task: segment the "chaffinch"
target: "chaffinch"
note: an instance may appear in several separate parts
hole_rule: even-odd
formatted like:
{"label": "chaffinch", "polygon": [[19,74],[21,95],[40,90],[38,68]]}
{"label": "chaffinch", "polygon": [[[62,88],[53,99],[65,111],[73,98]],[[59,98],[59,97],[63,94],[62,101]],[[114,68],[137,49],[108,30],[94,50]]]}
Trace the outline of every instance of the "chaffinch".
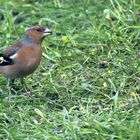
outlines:
{"label": "chaffinch", "polygon": [[8,78],[8,86],[11,87],[12,87],[14,80],[18,78],[21,80],[21,81],[23,85],[23,78],[27,76],[32,73],[36,69],[40,62],[42,54],[41,45],[42,42],[45,36],[53,34],[51,33],[53,32],[49,29],[45,27],[39,26],[32,26],[31,28],[27,29],[27,30],[24,36],[13,45],[9,48],[8,48],[0,54],[0,74]]}

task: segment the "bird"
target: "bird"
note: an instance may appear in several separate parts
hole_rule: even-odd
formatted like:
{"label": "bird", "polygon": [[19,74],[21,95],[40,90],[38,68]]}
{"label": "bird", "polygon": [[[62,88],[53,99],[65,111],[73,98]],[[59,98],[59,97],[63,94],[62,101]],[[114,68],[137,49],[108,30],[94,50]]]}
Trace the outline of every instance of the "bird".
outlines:
{"label": "bird", "polygon": [[13,45],[0,53],[0,74],[8,79],[8,83],[7,85],[10,92],[12,88],[13,90],[13,86],[15,79],[19,79],[21,83],[26,85],[24,82],[24,77],[25,77],[33,73],[36,69],[40,63],[42,55],[42,51],[41,46],[43,39],[47,36],[52,34],[52,31],[47,27],[39,25],[35,25],[30,27],[25,31],[25,33],[21,39],[17,40]]}

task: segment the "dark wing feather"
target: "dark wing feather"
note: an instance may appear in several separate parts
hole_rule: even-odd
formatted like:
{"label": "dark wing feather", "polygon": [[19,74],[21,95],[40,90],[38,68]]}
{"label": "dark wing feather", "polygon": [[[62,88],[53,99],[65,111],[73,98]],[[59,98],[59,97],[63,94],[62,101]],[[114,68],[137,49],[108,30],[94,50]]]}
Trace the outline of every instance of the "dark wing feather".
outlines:
{"label": "dark wing feather", "polygon": [[0,61],[0,66],[10,65],[14,63],[14,61],[8,57],[1,53],[0,54],[0,58],[2,58]]}
{"label": "dark wing feather", "polygon": [[1,57],[0,62],[0,66],[10,65],[14,64],[14,60],[9,57],[13,55],[21,48],[18,48],[14,47],[16,48],[12,47],[10,48],[9,48],[3,52],[1,53],[0,54],[0,59]]}
{"label": "dark wing feather", "polygon": [[12,47],[5,50],[5,51],[0,54],[3,54],[5,56],[9,57],[15,54],[20,48],[18,47]]}

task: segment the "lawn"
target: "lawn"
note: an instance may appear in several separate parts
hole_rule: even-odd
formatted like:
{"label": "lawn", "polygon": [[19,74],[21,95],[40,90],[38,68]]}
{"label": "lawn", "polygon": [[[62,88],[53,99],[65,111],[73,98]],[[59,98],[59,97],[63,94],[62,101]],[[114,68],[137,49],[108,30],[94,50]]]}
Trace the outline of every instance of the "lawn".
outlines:
{"label": "lawn", "polygon": [[0,75],[0,139],[7,140],[127,140],[140,140],[140,4],[139,0],[62,0],[14,0],[10,1],[6,0],[0,0],[0,41],[1,51],[5,49],[22,36],[27,28],[36,24],[47,26],[52,29],[53,35],[46,38],[42,43],[43,55],[41,63],[37,70],[25,80],[35,97],[32,99],[25,95],[23,87],[16,80],[16,84],[19,88],[16,93],[12,94],[9,101],[8,98],[9,94],[7,88],[7,82],[5,78]]}

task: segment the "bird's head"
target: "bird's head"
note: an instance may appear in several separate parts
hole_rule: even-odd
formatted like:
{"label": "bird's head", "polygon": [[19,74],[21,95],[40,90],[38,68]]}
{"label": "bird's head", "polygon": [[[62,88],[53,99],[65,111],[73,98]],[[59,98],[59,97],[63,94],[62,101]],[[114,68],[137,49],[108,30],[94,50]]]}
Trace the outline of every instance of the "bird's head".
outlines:
{"label": "bird's head", "polygon": [[33,26],[27,29],[26,33],[26,37],[27,35],[29,39],[40,42],[42,41],[44,37],[52,34],[52,32],[49,28],[37,25],[38,26]]}

